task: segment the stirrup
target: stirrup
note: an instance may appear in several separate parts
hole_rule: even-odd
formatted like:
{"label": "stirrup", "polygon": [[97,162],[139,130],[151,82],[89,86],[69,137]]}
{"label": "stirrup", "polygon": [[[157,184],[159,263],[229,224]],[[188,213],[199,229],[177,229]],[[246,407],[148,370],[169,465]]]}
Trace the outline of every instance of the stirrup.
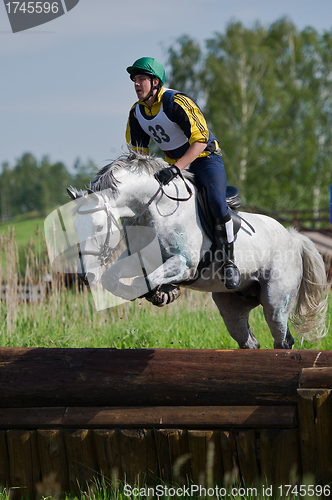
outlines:
{"label": "stirrup", "polygon": [[225,286],[228,289],[234,289],[238,288],[241,282],[239,271],[237,267],[233,262],[229,261],[228,260],[223,267]]}

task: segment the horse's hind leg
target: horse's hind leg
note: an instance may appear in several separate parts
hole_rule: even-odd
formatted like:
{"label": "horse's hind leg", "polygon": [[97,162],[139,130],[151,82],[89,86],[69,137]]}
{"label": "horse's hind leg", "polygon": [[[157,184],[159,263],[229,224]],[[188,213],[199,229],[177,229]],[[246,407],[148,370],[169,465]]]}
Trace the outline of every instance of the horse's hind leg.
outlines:
{"label": "horse's hind leg", "polygon": [[256,297],[244,298],[238,296],[233,293],[213,293],[212,295],[213,299],[216,304],[228,330],[233,339],[236,341],[241,349],[259,349],[260,347],[259,343],[255,337],[249,325],[249,312],[255,307],[259,305],[259,301]]}
{"label": "horse's hind leg", "polygon": [[281,292],[278,295],[277,305],[270,301],[272,295],[263,293],[261,298],[263,307],[264,315],[274,339],[274,349],[292,349],[294,343],[294,339],[291,334],[288,325],[288,317],[293,306],[293,302],[288,294]]}

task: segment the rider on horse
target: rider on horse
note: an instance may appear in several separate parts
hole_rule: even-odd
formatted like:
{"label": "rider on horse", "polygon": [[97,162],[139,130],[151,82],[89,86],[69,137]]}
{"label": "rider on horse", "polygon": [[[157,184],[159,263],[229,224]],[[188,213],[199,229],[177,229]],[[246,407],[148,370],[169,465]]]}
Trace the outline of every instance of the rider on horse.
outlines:
{"label": "rider on horse", "polygon": [[149,154],[149,142],[151,138],[166,155],[166,161],[171,165],[154,175],[161,184],[166,185],[187,167],[190,172],[194,173],[198,183],[206,189],[211,212],[215,220],[215,234],[217,243],[224,256],[224,276],[226,288],[231,289],[237,288],[240,283],[239,271],[234,262],[234,238],[233,223],[226,201],[226,193],[227,181],[220,149],[218,142],[209,129],[202,113],[197,104],[188,96],[178,91],[167,89],[163,86],[165,79],[165,71],[163,65],[153,58],[142,57],[126,68],[135,86],[135,90],[139,100],[131,108],[127,125],[126,138],[128,144]]}

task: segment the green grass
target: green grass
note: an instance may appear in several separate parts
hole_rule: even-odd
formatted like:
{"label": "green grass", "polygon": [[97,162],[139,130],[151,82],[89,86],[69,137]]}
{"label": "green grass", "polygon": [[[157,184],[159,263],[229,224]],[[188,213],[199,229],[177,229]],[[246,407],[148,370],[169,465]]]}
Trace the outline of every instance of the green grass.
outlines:
{"label": "green grass", "polygon": [[[95,311],[91,293],[85,288],[80,294],[74,291],[54,292],[45,302],[33,304],[23,303],[11,308],[10,304],[0,303],[0,346],[43,347],[100,347],[126,349],[130,348],[225,349],[238,349],[237,344],[229,335],[210,294],[188,291],[184,291],[181,297],[174,303],[163,308],[156,308],[144,300],[139,300],[101,311]],[[273,340],[263,315],[262,308],[258,307],[251,313],[250,324],[262,348],[273,348]],[[317,343],[305,343],[302,347],[300,339],[296,338],[295,348],[318,349],[331,349],[331,339],[329,335]],[[330,317],[332,310],[332,298],[330,295],[329,311]]]}
{"label": "green grass", "polygon": [[[155,307],[143,299],[125,303],[119,306],[96,312],[90,292],[86,288],[80,293],[76,290],[66,290],[61,286],[52,291],[49,297],[36,304],[19,303],[16,296],[10,297],[7,303],[0,301],[0,342],[1,346],[44,347],[78,347],[147,348],[238,349],[237,344],[229,335],[210,294],[184,290],[181,297],[172,304],[162,308]],[[22,261],[19,265],[14,257],[18,247],[27,257],[24,266],[25,279],[33,283],[41,283],[44,275],[51,272],[47,256],[44,251],[43,226],[44,219],[31,217],[24,220],[16,220],[14,224],[15,236],[7,230],[12,224],[0,224],[0,252],[6,261],[0,270],[0,282],[16,283],[20,273],[22,278]],[[262,308],[258,307],[250,314],[250,325],[262,348],[273,348],[273,340],[263,315]],[[301,343],[300,339],[296,338],[295,348],[320,349],[331,349],[331,340],[329,334],[319,343]],[[330,295],[329,314],[332,318],[332,304]],[[35,238],[34,242],[29,244],[31,237]],[[3,228],[6,232],[1,237]],[[6,275],[7,269],[11,275]]]}
{"label": "green grass", "polygon": [[[268,500],[272,498],[275,500],[286,500],[293,499],[299,496],[305,500],[317,500],[321,498],[329,497],[329,493],[331,490],[331,485],[313,485],[312,481],[305,480],[302,484],[289,486],[285,485],[281,487],[261,484],[262,485],[248,486],[235,484],[226,488],[222,485],[199,486],[190,481],[185,484],[168,485],[158,480],[153,484],[146,485],[143,481],[133,485],[126,483],[110,482],[106,479],[102,477],[91,484],[88,488],[82,489],[79,495],[65,493],[60,496],[65,500],[138,500],[144,498],[167,500],[175,499],[178,500],[194,500],[212,498],[216,500]],[[39,488],[40,497],[45,500],[59,499],[59,492],[52,493],[52,485],[47,484],[45,491],[41,484]],[[10,500],[11,494],[9,489],[3,488],[0,491],[0,500]],[[327,495],[324,497],[324,491]]]}
{"label": "green grass", "polygon": [[44,217],[38,217],[31,215],[28,217],[23,219],[19,218],[16,218],[12,221],[0,223],[0,233],[2,232],[7,233],[10,228],[14,227],[16,243],[19,249],[28,246],[32,237],[33,240],[36,246],[39,244],[40,237],[38,235],[39,230],[43,235],[44,229]]}

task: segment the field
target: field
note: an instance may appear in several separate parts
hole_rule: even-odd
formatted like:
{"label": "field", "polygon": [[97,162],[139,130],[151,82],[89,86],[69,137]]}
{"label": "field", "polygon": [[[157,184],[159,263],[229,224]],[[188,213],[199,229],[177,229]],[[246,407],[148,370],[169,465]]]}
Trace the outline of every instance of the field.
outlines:
{"label": "field", "polygon": [[[8,222],[4,223],[0,223],[0,236],[8,235],[8,233],[14,231],[19,260],[19,268],[20,274],[24,274],[25,271],[26,261],[25,255],[29,248],[33,248],[35,254],[40,252],[39,246],[43,244],[43,236],[44,218],[39,217],[32,214],[28,217],[22,218],[19,217],[15,219],[15,223]],[[4,247],[0,253],[2,267],[4,273],[6,267],[5,262]]]}
{"label": "field", "polygon": [[[27,286],[37,285],[45,291],[44,275],[52,272],[49,265],[41,232],[37,225],[42,228],[43,220],[32,219],[15,225],[15,232],[9,226],[1,233],[2,225],[0,229],[0,283],[8,286],[6,300],[0,300],[0,345],[14,347],[69,347],[73,348],[96,347],[127,349],[171,348],[178,349],[238,349],[237,345],[229,335],[210,294],[200,293],[184,289],[180,298],[174,303],[163,308],[157,308],[144,300],[138,300],[97,312],[90,292],[86,287],[81,288],[76,281],[69,290],[65,287],[61,277],[57,276],[52,287],[47,294],[43,293],[40,301],[32,302],[19,299],[16,291],[18,282]],[[138,493],[125,494],[125,485],[113,481],[109,478],[96,477],[96,481],[89,491],[82,491],[81,498],[96,500],[122,500],[126,498],[135,499],[142,498]],[[262,307],[253,310],[250,317],[251,327],[263,349],[273,347],[273,341],[263,315]],[[322,349],[331,350],[331,338],[328,334],[321,342],[313,344],[301,343],[301,339],[295,337],[295,349]],[[258,487],[258,494],[214,495],[214,498],[253,499],[265,499],[270,498]],[[10,491],[0,488],[0,500],[10,500]],[[180,498],[171,491],[157,497],[162,499]],[[190,495],[181,495],[181,498],[211,498],[208,496]],[[332,313],[332,297],[330,293],[329,302],[329,317]],[[51,499],[54,494],[51,484],[49,493],[43,495]],[[31,234],[35,235],[34,240],[30,242]],[[65,499],[75,499],[70,494]],[[156,477],[156,485],[161,483]],[[19,230],[22,224],[25,231]],[[144,483],[135,486],[144,487]],[[292,335],[296,335],[291,327]]]}
{"label": "field", "polygon": [[8,222],[0,223],[0,233],[7,233],[13,226],[15,231],[15,240],[18,248],[23,250],[30,243],[31,237],[36,245],[38,242],[38,230],[43,232],[44,222],[44,218],[36,216],[32,214],[27,218],[16,218],[14,223]]}
{"label": "field", "polygon": [[[181,297],[174,303],[163,308],[157,308],[143,299],[130,302],[98,312],[95,309],[91,294],[85,286],[81,290],[76,282],[71,289],[65,288],[58,274],[56,284],[47,296],[36,302],[19,301],[13,285],[19,281],[27,285],[39,284],[40,288],[45,289],[44,277],[51,272],[43,239],[43,219],[30,219],[16,222],[14,227],[0,225],[0,253],[2,257],[2,268],[0,268],[0,281],[8,285],[12,290],[0,304],[0,341],[2,346],[43,347],[93,347],[124,348],[152,348],[235,349],[238,345],[229,335],[210,294],[201,293],[183,289]],[[273,348],[273,341],[263,315],[262,308],[260,307],[251,312],[250,324],[262,348]],[[329,334],[318,344],[301,343],[301,339],[296,338],[295,348],[332,349]],[[330,295],[329,309],[330,315],[332,310],[332,300]]]}

